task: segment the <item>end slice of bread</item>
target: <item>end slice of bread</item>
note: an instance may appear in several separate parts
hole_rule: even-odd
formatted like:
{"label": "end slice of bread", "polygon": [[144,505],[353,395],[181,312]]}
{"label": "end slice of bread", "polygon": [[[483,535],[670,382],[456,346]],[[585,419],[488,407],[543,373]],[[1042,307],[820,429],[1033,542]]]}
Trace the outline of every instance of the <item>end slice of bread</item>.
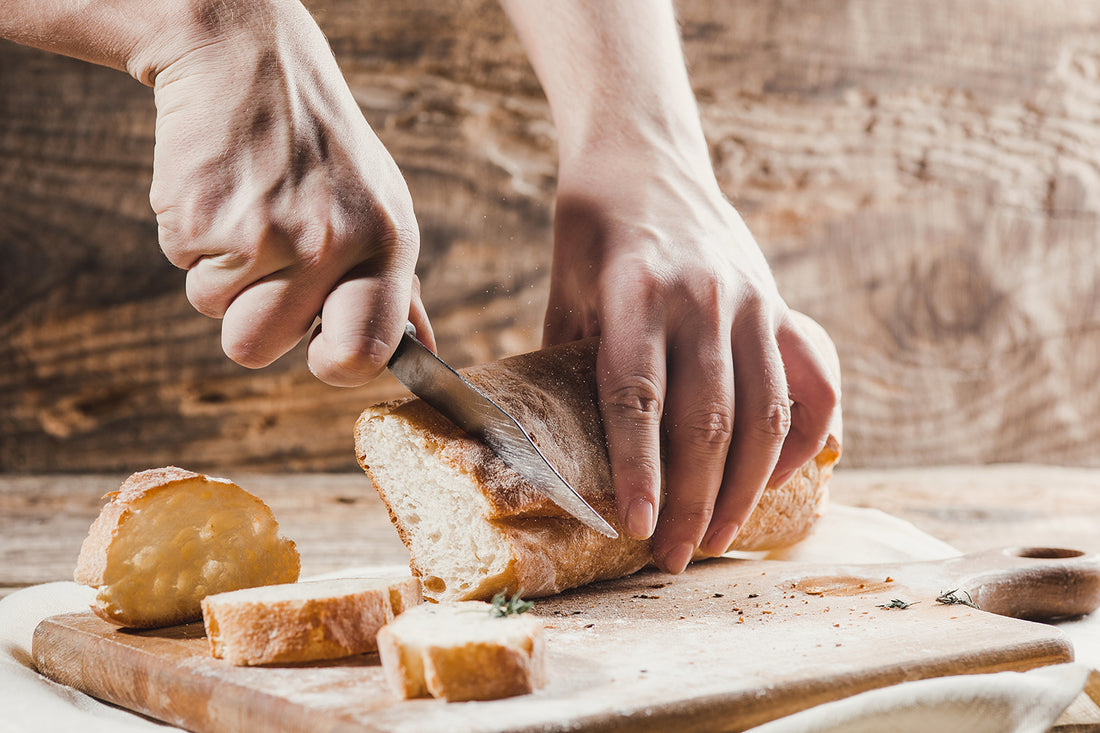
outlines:
{"label": "end slice of bread", "polygon": [[175,467],[168,467],[134,473],[113,493],[92,526],[81,548],[74,575],[76,582],[96,588],[97,594],[92,610],[103,619],[120,626],[139,628],[163,627],[201,619],[201,601],[206,595],[255,586],[297,581],[301,562],[294,542],[281,536],[274,514],[264,502],[227,479],[214,478]]}
{"label": "end slice of bread", "polygon": [[304,662],[338,658],[375,651],[378,631],[397,615],[420,604],[421,598],[419,582],[412,578],[343,578],[256,587],[208,596],[202,602],[203,617],[213,656],[239,666]]}
{"label": "end slice of bread", "polygon": [[545,684],[545,645],[542,619],[528,614],[503,616],[494,615],[492,604],[475,601],[422,605],[402,614],[378,633],[378,647],[387,684],[396,695],[404,698],[433,697],[451,701],[490,700],[530,693]]}

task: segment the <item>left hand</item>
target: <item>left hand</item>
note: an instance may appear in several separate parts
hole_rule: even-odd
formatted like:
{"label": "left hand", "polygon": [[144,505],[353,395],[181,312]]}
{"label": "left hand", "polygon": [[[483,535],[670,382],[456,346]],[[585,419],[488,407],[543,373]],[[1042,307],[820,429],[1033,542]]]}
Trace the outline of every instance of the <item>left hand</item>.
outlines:
{"label": "left hand", "polygon": [[[754,507],[767,482],[781,483],[822,448],[840,389],[824,361],[791,318],[764,257],[739,214],[723,197],[708,166],[704,171],[655,147],[625,150],[620,142],[604,152],[563,160],[559,178],[553,271],[543,339],[547,345],[599,334],[598,386],[620,519],[628,534],[636,539],[651,536],[655,562],[667,572],[682,572],[697,548],[710,555],[725,552]],[[660,506],[662,437],[665,441],[665,506]]]}

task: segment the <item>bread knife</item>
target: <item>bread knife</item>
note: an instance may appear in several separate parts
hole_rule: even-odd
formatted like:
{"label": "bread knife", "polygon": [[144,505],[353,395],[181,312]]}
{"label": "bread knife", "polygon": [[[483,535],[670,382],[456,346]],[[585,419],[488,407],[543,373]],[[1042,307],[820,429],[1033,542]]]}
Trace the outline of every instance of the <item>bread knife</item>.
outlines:
{"label": "bread knife", "polygon": [[470,435],[484,442],[504,463],[565,511],[592,529],[611,538],[619,536],[614,528],[595,511],[547,460],[518,421],[459,374],[417,339],[415,327],[408,322],[400,343],[388,364],[389,371],[410,391]]}

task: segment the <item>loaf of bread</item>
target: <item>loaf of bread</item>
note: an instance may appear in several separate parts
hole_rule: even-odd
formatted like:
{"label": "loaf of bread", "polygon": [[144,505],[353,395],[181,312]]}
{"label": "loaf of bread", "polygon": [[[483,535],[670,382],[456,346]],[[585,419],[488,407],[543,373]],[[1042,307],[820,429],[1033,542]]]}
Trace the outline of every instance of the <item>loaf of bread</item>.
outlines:
{"label": "loaf of bread", "polygon": [[[463,370],[463,376],[517,418],[559,473],[621,534],[612,540],[590,529],[568,515],[501,462],[486,445],[470,437],[419,399],[396,401],[367,408],[354,428],[357,456],[387,508],[402,541],[410,551],[412,571],[421,581],[425,596],[434,600],[488,599],[501,591],[539,597],[595,581],[631,574],[651,563],[650,542],[627,539],[618,523],[605,437],[597,401],[595,373],[596,340],[588,339]],[[782,485],[768,487],[730,549],[759,550],[788,546],[808,536],[825,503],[828,479],[840,453],[840,416],[837,410],[826,447]],[[821,327],[803,315],[800,322],[832,368],[839,372],[835,349]]]}
{"label": "loaf of bread", "polygon": [[425,604],[404,613],[378,633],[379,653],[387,684],[396,695],[404,698],[433,697],[450,701],[489,700],[529,693],[545,684],[545,649],[542,620],[530,615],[498,615],[491,604],[477,601]]}
{"label": "loaf of bread", "polygon": [[74,580],[98,590],[92,610],[103,619],[120,626],[142,628],[169,626],[198,620],[202,617],[200,603],[206,595],[255,586],[297,581],[300,565],[299,555],[293,542],[280,536],[277,522],[268,505],[227,479],[213,478],[173,466],[134,473],[114,492],[91,527],[78,557]]}
{"label": "loaf of bread", "polygon": [[207,596],[202,602],[203,619],[213,656],[241,666],[303,662],[332,659],[376,651],[378,631],[402,612],[419,604],[421,600],[419,583],[412,577],[344,578],[255,587]]}

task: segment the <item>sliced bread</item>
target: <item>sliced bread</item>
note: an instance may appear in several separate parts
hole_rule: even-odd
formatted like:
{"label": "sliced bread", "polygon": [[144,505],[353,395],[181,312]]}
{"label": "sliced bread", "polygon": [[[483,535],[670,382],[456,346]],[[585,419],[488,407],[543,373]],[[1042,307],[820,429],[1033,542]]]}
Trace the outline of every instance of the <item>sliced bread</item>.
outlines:
{"label": "sliced bread", "polygon": [[163,627],[201,619],[200,601],[207,595],[254,586],[293,582],[299,577],[300,559],[293,541],[280,536],[278,524],[269,506],[228,479],[214,478],[175,467],[166,467],[132,474],[109,499],[83,541],[73,579],[98,590],[92,610],[103,619],[120,626],[139,628]]}
{"label": "sliced bread", "polygon": [[337,658],[376,651],[378,631],[402,612],[419,604],[421,599],[419,584],[413,577],[343,578],[256,587],[208,596],[202,602],[203,619],[213,655],[236,665],[256,665],[303,662]]}
{"label": "sliced bread", "polygon": [[394,693],[403,698],[433,697],[451,701],[488,700],[530,693],[545,684],[545,646],[542,620],[532,615],[499,615],[491,604],[477,601],[424,604],[402,614],[378,632],[378,647],[387,684]]}

